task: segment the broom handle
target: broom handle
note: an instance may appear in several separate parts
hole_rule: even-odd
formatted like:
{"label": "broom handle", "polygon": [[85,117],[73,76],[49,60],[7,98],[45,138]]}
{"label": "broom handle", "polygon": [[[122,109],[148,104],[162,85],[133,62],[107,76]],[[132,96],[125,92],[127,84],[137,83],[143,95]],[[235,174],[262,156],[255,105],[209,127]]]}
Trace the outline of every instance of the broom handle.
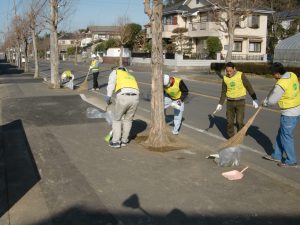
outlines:
{"label": "broom handle", "polygon": [[242,173],[248,169],[248,166],[247,166],[241,171],[239,172]]}

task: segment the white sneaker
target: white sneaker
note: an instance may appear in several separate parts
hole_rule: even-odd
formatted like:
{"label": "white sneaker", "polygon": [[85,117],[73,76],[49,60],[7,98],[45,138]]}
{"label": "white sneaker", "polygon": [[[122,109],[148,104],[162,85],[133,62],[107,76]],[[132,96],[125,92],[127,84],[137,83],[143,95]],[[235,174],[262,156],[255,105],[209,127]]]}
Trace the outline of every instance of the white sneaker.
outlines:
{"label": "white sneaker", "polygon": [[175,135],[178,135],[180,133],[178,131],[174,131],[173,129],[172,133]]}
{"label": "white sneaker", "polygon": [[90,89],[93,91],[96,89],[94,88]]}

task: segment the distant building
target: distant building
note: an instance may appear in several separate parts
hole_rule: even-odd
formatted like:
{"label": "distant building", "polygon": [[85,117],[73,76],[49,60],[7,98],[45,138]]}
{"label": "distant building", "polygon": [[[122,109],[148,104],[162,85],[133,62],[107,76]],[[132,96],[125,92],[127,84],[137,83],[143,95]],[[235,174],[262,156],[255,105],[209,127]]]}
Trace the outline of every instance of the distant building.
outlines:
{"label": "distant building", "polygon": [[[295,20],[300,19],[300,9],[290,9],[292,10],[288,10],[280,12],[275,13],[274,16],[280,23],[284,29],[289,29],[291,26],[295,21]],[[297,27],[297,31],[299,32],[299,24]]]}
{"label": "distant building", "polygon": [[[205,54],[207,47],[207,40],[209,36],[218,37],[222,43],[223,49],[221,52],[223,59],[226,56],[228,48],[229,37],[228,33],[222,32],[220,23],[215,22],[213,15],[214,6],[208,0],[186,0],[180,2],[177,4],[164,8],[163,13],[163,34],[162,32],[163,39],[171,41],[172,32],[175,28],[182,27],[188,30],[184,35],[189,38],[192,45],[192,55],[197,59],[205,59]],[[266,10],[260,9],[262,10],[255,10],[252,15],[249,16],[239,24],[237,24],[234,35],[234,42],[232,58],[234,60],[265,60],[267,40],[267,25],[268,15],[273,12]],[[148,37],[151,38],[151,29],[148,27],[147,32]]]}
{"label": "distant building", "polygon": [[92,35],[92,41],[103,40],[107,40],[110,38],[118,38],[119,36],[117,26],[89,26],[88,28],[89,32],[88,33]]}
{"label": "distant building", "polygon": [[74,34],[68,33],[69,34],[64,34],[63,36],[58,39],[58,43],[59,53],[66,53],[68,48],[73,47],[77,46],[76,45],[76,38]]}

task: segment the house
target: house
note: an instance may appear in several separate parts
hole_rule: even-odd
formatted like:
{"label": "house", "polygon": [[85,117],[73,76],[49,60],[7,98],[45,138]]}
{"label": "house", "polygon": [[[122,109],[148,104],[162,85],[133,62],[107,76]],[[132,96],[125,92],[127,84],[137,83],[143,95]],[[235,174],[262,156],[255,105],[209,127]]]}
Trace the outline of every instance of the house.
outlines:
{"label": "house", "polygon": [[93,41],[102,40],[107,40],[110,38],[115,38],[119,37],[118,32],[117,26],[89,26],[88,29],[89,30],[88,33],[92,35],[92,39]]}
{"label": "house", "polygon": [[77,42],[76,36],[70,33],[65,33],[67,34],[63,34],[58,40],[58,45],[60,55],[61,54],[66,53],[68,48],[73,47],[77,46],[76,45],[76,40]]}
{"label": "house", "polygon": [[[300,19],[300,9],[292,9],[290,10],[289,10],[278,12],[274,14],[274,18],[276,18],[280,23],[285,30],[289,29],[293,24],[298,22],[296,21]],[[299,24],[295,24],[297,25],[297,30],[299,33]]]}
{"label": "house", "polygon": [[[185,0],[169,7],[165,7],[163,10],[163,32],[162,34],[163,38],[166,42],[170,41],[173,34],[172,32],[175,28],[182,27],[187,29],[186,35],[189,39],[192,45],[192,58],[201,59],[205,59],[207,56],[207,38],[212,36],[217,37],[220,39],[223,48],[221,54],[224,58],[227,53],[229,40],[228,34],[221,31],[221,23],[216,22],[213,11],[215,6],[212,5],[209,1],[203,0]],[[265,10],[255,10],[253,14],[249,16],[236,27],[234,35],[234,43],[232,60],[266,60],[267,26],[268,15],[273,11]],[[151,37],[150,29],[148,29],[148,36]]]}

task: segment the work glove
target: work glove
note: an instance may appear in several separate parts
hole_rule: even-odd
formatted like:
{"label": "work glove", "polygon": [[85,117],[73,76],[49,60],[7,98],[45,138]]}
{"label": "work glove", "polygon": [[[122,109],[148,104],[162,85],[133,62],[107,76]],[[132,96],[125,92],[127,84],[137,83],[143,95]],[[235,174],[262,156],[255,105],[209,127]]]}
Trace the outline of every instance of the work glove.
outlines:
{"label": "work glove", "polygon": [[171,103],[171,107],[176,108],[174,109],[180,110],[181,106],[181,102],[179,99],[178,101],[174,101]]}
{"label": "work glove", "polygon": [[215,111],[217,112],[222,110],[222,108],[223,108],[221,104],[218,104]]}
{"label": "work glove", "polygon": [[262,104],[265,108],[266,107],[268,106],[268,99],[266,97]]}
{"label": "work glove", "polygon": [[253,106],[255,109],[258,108],[258,100],[253,100]]}
{"label": "work glove", "polygon": [[107,96],[105,96],[105,100],[108,106],[109,105],[113,102],[111,102],[111,97]]}

